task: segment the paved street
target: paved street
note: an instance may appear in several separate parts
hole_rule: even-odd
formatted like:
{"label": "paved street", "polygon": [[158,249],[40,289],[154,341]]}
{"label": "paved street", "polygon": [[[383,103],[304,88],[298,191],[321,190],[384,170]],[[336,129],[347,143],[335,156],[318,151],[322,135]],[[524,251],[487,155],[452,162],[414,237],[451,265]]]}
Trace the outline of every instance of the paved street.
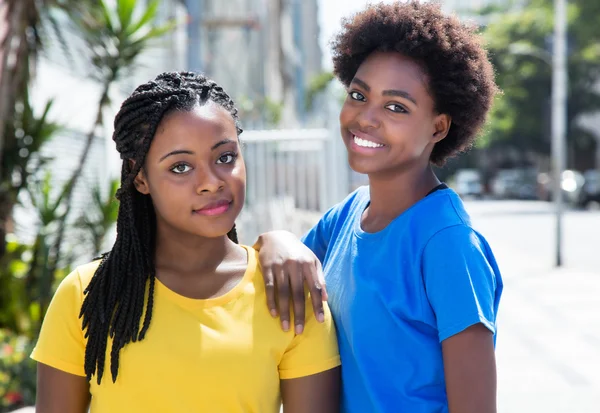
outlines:
{"label": "paved street", "polygon": [[600,366],[600,213],[572,211],[565,215],[564,225],[565,269],[553,270],[554,220],[548,204],[536,202],[521,202],[473,201],[466,203],[475,225],[487,238],[495,252],[504,277],[505,289],[499,315],[499,333],[497,343],[499,406],[499,413],[600,413],[600,376],[597,371]]}
{"label": "paved street", "polygon": [[[517,261],[521,265],[525,265],[529,262],[533,269],[541,270],[551,268],[553,264],[555,232],[554,217],[551,203],[534,201],[467,201],[467,206],[475,224],[491,243],[498,245],[500,255],[506,250],[507,265]],[[563,239],[565,264],[568,268],[595,272],[600,274],[600,212],[580,211],[567,211],[564,216],[564,232]]]}

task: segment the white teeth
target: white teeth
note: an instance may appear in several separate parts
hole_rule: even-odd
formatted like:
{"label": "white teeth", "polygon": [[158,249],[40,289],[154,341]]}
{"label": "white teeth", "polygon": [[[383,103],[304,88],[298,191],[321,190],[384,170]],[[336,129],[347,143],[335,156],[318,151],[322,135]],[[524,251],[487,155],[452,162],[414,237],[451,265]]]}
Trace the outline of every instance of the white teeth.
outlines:
{"label": "white teeth", "polygon": [[362,139],[355,136],[353,136],[354,142],[355,142],[357,146],[363,147],[374,148],[379,148],[385,146],[382,144],[378,144],[374,142]]}

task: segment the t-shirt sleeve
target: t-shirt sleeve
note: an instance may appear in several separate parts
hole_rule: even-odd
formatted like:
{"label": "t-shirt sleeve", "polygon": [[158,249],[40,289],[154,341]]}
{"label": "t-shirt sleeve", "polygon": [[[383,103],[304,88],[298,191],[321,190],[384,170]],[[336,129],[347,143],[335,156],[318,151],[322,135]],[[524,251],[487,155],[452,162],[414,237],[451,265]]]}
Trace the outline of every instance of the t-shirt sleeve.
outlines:
{"label": "t-shirt sleeve", "polygon": [[481,323],[496,334],[496,316],[501,289],[501,278],[494,258],[485,240],[468,226],[459,225],[441,230],[430,239],[423,252],[422,270],[427,298],[435,314],[440,342],[456,334],[477,323]]}
{"label": "t-shirt sleeve", "polygon": [[38,340],[31,356],[34,360],[71,374],[85,376],[84,366],[85,350],[85,341],[79,317],[83,296],[80,274],[76,269],[61,282],[50,304],[44,319]]}
{"label": "t-shirt sleeve", "polygon": [[280,379],[291,379],[313,375],[325,371],[335,368],[341,364],[338,347],[335,329],[329,308],[324,302],[325,318],[324,323],[319,323],[313,314],[311,301],[307,299],[306,306],[306,318],[305,327],[303,333],[299,335],[295,335],[290,344],[283,355],[279,365],[279,371]]}

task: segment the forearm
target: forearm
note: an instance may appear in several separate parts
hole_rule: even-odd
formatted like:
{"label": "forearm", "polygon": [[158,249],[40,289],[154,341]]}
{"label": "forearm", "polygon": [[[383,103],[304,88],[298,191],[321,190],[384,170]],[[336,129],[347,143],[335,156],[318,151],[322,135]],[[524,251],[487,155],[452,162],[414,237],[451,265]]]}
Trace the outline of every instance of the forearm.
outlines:
{"label": "forearm", "polygon": [[338,413],[340,402],[340,368],[338,367],[327,371],[306,377],[287,380],[282,380],[281,384],[283,407],[283,413]]}
{"label": "forearm", "polygon": [[37,379],[36,406],[36,413],[86,413],[88,409],[91,397],[89,393],[89,383],[85,377],[76,376],[59,370],[44,364],[38,362]]}
{"label": "forearm", "polygon": [[450,413],[497,413],[496,400],[496,367],[493,343],[492,333],[482,325],[476,325],[442,342],[447,395]]}

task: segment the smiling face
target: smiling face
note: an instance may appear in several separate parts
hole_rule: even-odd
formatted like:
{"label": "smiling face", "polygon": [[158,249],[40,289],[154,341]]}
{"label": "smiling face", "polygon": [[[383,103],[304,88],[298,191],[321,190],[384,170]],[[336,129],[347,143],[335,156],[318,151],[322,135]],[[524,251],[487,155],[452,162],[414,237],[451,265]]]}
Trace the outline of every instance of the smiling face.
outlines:
{"label": "smiling face", "polygon": [[166,226],[177,232],[212,238],[226,235],[231,229],[244,204],[246,173],[243,159],[240,150],[236,127],[232,117],[223,107],[208,101],[204,106],[197,106],[189,112],[176,111],[167,115],[160,123],[145,160],[144,167],[135,180],[135,186],[139,192],[150,195],[156,212],[158,228]]}
{"label": "smiling face", "polygon": [[434,145],[446,136],[450,125],[450,118],[446,115],[436,113],[434,109],[435,104],[427,89],[427,78],[421,67],[414,61],[395,52],[374,52],[362,63],[348,88],[348,95],[341,111],[340,118],[341,134],[348,150],[349,163],[353,170],[373,176],[401,171],[413,167],[426,167],[429,163],[429,158]]}

